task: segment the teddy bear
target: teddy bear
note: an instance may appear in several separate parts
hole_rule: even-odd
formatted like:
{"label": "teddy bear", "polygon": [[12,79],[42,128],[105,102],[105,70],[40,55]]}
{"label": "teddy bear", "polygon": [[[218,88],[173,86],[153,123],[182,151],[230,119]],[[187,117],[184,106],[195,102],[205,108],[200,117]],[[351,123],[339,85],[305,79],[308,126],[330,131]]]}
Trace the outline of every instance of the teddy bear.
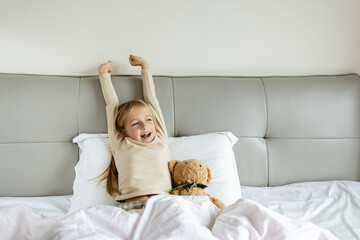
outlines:
{"label": "teddy bear", "polygon": [[193,159],[183,160],[185,161],[172,160],[167,163],[171,174],[172,179],[174,188],[171,190],[170,194],[175,195],[185,195],[204,196],[208,196],[213,204],[220,209],[224,209],[225,205],[218,199],[211,196],[205,192],[206,184],[210,183],[212,178],[210,169],[206,166],[199,160]]}

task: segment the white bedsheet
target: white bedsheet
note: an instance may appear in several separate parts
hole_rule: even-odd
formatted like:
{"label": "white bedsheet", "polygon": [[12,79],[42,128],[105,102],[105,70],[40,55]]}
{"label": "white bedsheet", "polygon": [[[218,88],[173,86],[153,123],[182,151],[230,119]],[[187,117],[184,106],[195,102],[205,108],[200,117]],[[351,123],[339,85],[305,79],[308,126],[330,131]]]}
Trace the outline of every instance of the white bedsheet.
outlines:
{"label": "white bedsheet", "polygon": [[4,208],[12,206],[15,204],[23,204],[33,209],[37,213],[44,217],[56,217],[60,218],[64,217],[67,213],[70,207],[70,201],[71,195],[66,195],[62,196],[57,196],[35,197],[0,197],[0,210]]}
{"label": "white bedsheet", "polygon": [[144,210],[132,211],[127,212],[119,208],[110,206],[93,206],[83,210],[77,211],[60,219],[49,216],[41,216],[26,204],[17,204],[0,209],[0,239],[241,239],[320,239],[338,239],[329,232],[309,222],[293,220],[264,207],[250,200],[240,199],[234,204],[221,211],[216,208],[207,197],[159,195],[153,197],[147,201],[147,205]]}
{"label": "white bedsheet", "polygon": [[360,182],[346,181],[326,181],[324,182],[313,182],[299,183],[276,187],[261,188],[257,187],[248,187],[242,186],[242,196],[257,202],[285,216],[303,221],[309,221],[330,231],[336,235],[339,239],[350,240],[360,240]]}

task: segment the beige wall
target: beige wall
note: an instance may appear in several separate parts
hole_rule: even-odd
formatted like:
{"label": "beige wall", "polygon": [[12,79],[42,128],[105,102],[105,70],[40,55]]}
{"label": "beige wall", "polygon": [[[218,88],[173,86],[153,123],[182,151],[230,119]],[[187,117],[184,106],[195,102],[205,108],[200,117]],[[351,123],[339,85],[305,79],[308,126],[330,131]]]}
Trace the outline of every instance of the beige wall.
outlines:
{"label": "beige wall", "polygon": [[230,0],[226,1],[210,0],[133,0],[129,1],[115,0],[102,1],[96,0],[63,0],[54,1],[38,0],[26,1],[1,1],[0,14],[0,72],[73,75],[81,75],[96,74],[98,64],[111,58],[115,63],[114,72],[122,74],[138,74],[138,69],[131,68],[127,62],[127,58],[130,53],[147,57],[155,75],[254,75],[258,76],[271,75],[291,75],[360,73],[360,0]]}

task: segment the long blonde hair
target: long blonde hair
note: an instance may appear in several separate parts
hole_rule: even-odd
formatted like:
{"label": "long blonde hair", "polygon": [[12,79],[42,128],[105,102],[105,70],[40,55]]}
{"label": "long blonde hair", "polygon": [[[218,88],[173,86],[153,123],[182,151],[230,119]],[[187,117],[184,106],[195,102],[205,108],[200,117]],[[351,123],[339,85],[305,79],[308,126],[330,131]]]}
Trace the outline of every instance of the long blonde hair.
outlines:
{"label": "long blonde hair", "polygon": [[[122,141],[126,138],[125,129],[125,124],[128,116],[133,109],[137,107],[144,107],[148,109],[152,116],[155,126],[157,133],[158,131],[158,125],[157,120],[153,112],[148,104],[141,100],[137,99],[121,104],[115,108],[114,113],[114,117],[115,129],[117,134],[117,138]],[[120,193],[118,189],[118,173],[115,162],[114,157],[115,156],[111,156],[111,161],[108,167],[99,177],[103,176],[99,181],[99,183],[106,179],[106,191],[112,196]]]}

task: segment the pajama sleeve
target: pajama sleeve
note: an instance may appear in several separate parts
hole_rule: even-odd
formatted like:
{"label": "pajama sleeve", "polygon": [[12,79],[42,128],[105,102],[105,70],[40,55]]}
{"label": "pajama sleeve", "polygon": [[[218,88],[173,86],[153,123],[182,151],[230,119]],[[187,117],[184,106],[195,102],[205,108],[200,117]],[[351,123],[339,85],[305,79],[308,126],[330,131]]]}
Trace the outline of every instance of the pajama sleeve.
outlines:
{"label": "pajama sleeve", "polygon": [[116,134],[114,116],[114,112],[115,108],[119,105],[119,101],[111,80],[111,77],[109,73],[104,73],[106,74],[101,74],[99,75],[101,86],[101,87],[106,104],[106,111],[108,128],[109,140],[112,155],[114,156],[114,151],[115,147],[114,144],[116,141]]}
{"label": "pajama sleeve", "polygon": [[155,88],[152,75],[150,70],[148,69],[142,69],[141,74],[142,72],[143,86],[143,95],[145,102],[149,104],[151,107],[154,113],[159,124],[159,130],[163,136],[167,138],[167,131],[165,123],[160,107],[159,102],[156,96],[155,89]]}

